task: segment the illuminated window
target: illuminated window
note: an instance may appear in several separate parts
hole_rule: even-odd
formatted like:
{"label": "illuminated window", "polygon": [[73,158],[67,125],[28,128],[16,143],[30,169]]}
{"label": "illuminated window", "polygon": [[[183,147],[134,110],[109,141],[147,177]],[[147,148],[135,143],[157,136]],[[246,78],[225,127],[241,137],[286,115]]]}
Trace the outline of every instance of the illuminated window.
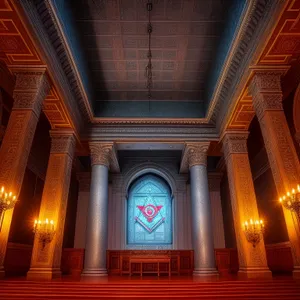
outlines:
{"label": "illuminated window", "polygon": [[161,178],[152,174],[147,174],[137,179],[130,187],[129,192],[127,215],[127,240],[128,244],[143,245],[151,245],[172,244],[172,208],[171,193],[169,185]]}

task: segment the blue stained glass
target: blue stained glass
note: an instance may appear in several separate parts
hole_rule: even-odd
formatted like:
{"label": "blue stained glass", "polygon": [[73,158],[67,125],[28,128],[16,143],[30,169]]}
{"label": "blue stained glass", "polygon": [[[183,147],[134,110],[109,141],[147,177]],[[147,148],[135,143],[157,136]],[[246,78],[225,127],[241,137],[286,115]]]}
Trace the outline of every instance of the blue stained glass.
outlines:
{"label": "blue stained glass", "polygon": [[152,174],[147,174],[137,179],[130,187],[127,208],[127,242],[131,245],[163,245],[172,244],[172,204],[170,186],[161,178]]}

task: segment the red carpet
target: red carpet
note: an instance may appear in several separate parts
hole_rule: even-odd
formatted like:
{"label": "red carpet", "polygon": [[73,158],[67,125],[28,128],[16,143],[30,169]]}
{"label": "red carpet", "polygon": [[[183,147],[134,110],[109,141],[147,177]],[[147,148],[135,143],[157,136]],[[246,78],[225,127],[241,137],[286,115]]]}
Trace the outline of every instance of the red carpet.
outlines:
{"label": "red carpet", "polygon": [[121,278],[116,279],[105,279],[95,282],[69,281],[64,279],[64,281],[40,282],[29,282],[25,280],[4,280],[0,281],[0,299],[4,300],[8,299],[12,300],[19,299],[29,300],[62,299],[141,299],[145,300],[156,299],[253,299],[279,299],[283,300],[294,299],[300,299],[300,282],[293,281],[292,279],[278,279],[267,281],[239,281],[230,280],[226,281],[202,282],[196,281],[192,279],[184,279],[178,278],[156,280],[148,279],[139,280],[135,279],[130,280]]}

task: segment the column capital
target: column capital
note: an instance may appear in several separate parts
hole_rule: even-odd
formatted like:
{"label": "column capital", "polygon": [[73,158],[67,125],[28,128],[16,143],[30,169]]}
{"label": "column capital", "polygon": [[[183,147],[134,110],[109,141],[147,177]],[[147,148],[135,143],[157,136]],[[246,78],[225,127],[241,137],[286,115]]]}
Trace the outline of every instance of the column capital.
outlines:
{"label": "column capital", "polygon": [[226,160],[229,155],[232,154],[248,153],[247,145],[247,141],[249,133],[247,132],[225,132],[222,139],[222,146],[224,154]]}
{"label": "column capital", "polygon": [[281,76],[286,72],[282,70],[275,71],[277,70],[270,71],[272,70],[265,71],[261,70],[257,72],[256,70],[249,87],[250,94],[252,95],[253,101],[253,106],[256,114],[259,119],[263,116],[265,111],[272,110],[282,110],[282,99]]}
{"label": "column capital", "polygon": [[110,168],[112,172],[116,172],[116,173],[120,171],[116,152],[113,142],[101,143],[103,142],[90,142],[89,144],[91,155],[91,165],[104,165]]}
{"label": "column capital", "polygon": [[50,131],[51,141],[51,148],[50,153],[63,154],[67,154],[72,158],[73,158],[76,144],[75,135],[73,130],[52,130]]}
{"label": "column capital", "polygon": [[48,79],[45,73],[45,69],[21,70],[12,70],[16,78],[16,82],[13,94],[14,102],[13,109],[22,109],[31,110],[39,117],[43,101],[48,94],[50,90],[50,84]]}
{"label": "column capital", "polygon": [[207,151],[209,147],[210,143],[211,142],[196,142],[194,143],[186,143],[185,146],[184,152],[182,157],[180,169],[180,173],[187,173],[189,168],[196,165],[207,165]]}

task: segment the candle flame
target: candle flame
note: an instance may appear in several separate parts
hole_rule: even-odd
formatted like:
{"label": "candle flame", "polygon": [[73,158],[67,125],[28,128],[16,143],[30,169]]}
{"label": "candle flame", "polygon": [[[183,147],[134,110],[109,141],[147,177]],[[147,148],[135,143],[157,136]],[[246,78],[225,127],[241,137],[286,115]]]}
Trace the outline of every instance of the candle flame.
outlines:
{"label": "candle flame", "polygon": [[51,219],[50,224],[52,224],[53,226],[54,222],[53,219],[52,221]]}
{"label": "candle flame", "polygon": [[46,220],[46,224],[50,223],[49,222],[47,218]]}

